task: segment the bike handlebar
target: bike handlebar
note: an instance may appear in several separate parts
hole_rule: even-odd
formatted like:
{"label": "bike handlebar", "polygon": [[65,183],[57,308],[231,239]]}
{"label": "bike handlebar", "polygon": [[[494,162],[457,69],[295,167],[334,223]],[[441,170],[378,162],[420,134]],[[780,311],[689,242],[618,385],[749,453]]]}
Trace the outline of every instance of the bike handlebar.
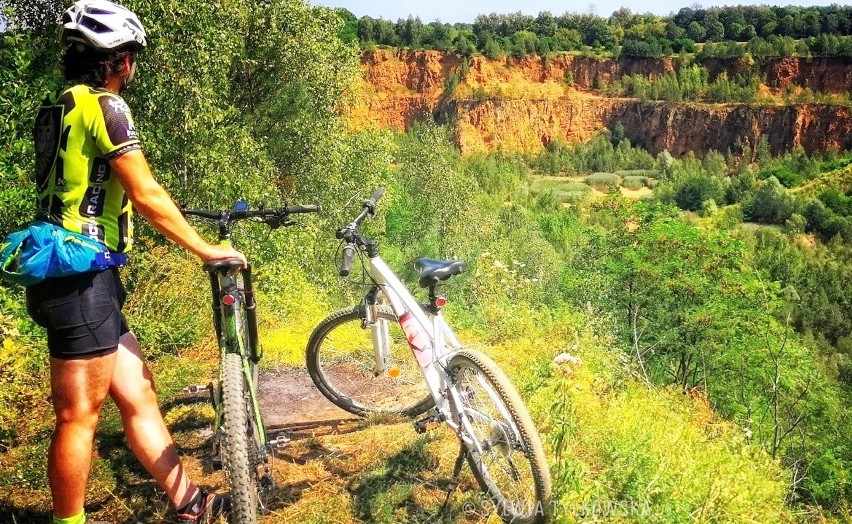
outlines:
{"label": "bike handlebar", "polygon": [[240,211],[234,210],[220,211],[196,210],[181,208],[182,214],[196,216],[206,219],[232,222],[240,220],[253,218],[272,219],[280,219],[292,214],[321,212],[322,208],[318,205],[294,205],[266,210],[252,210]]}
{"label": "bike handlebar", "polygon": [[355,242],[360,245],[364,245],[368,242],[357,233],[357,228],[365,218],[369,215],[375,214],[375,208],[378,200],[382,198],[384,192],[384,188],[378,188],[373,193],[369,199],[365,201],[360,212],[351,223],[337,232],[336,237],[345,240],[346,244],[343,249],[343,256],[339,272],[340,276],[345,277],[349,275],[356,250]]}
{"label": "bike handlebar", "polygon": [[230,226],[236,221],[255,218],[259,218],[273,229],[283,226],[296,225],[297,223],[288,221],[290,215],[295,214],[320,212],[322,208],[318,205],[293,205],[279,208],[251,210],[233,210],[219,211],[187,209],[181,205],[180,211],[184,215],[196,216],[204,219],[217,221],[220,229],[220,239],[227,239],[230,235]]}
{"label": "bike handlebar", "polygon": [[310,213],[317,212],[321,212],[323,208],[319,205],[294,205],[282,208],[286,214]]}

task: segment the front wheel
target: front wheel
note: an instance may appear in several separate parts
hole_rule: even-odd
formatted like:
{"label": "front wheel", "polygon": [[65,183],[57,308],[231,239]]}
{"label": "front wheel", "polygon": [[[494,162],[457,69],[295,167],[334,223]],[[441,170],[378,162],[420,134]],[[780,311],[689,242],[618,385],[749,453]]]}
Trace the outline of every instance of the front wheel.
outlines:
{"label": "front wheel", "polygon": [[325,319],[314,329],[307,347],[307,369],[314,383],[326,398],[348,412],[361,416],[379,412],[415,416],[431,408],[434,404],[419,367],[392,308],[380,304],[376,309],[377,320],[372,325],[366,322],[362,307],[350,307],[337,311]]}
{"label": "front wheel", "polygon": [[551,479],[539,435],[523,402],[504,373],[490,358],[476,351],[462,350],[450,359],[450,369],[455,389],[461,405],[457,407],[461,425],[460,436],[465,441],[468,462],[480,486],[489,496],[497,513],[508,523],[537,523],[546,521],[551,498]]}
{"label": "front wheel", "polygon": [[223,414],[221,450],[224,470],[230,483],[231,503],[229,522],[233,524],[253,524],[257,523],[258,493],[257,462],[255,425],[251,423],[251,402],[240,355],[233,353],[227,353],[224,358],[221,377]]}

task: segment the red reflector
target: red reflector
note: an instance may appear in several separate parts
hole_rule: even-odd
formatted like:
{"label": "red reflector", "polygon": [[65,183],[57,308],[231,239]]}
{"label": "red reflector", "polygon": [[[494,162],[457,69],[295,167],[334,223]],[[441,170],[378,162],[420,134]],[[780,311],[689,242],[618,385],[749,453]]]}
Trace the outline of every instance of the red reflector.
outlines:
{"label": "red reflector", "polygon": [[223,304],[229,306],[234,305],[235,301],[234,297],[228,294],[227,294],[223,296],[221,300]]}
{"label": "red reflector", "polygon": [[447,301],[446,300],[444,297],[437,297],[435,300],[435,305],[438,307],[444,307]]}

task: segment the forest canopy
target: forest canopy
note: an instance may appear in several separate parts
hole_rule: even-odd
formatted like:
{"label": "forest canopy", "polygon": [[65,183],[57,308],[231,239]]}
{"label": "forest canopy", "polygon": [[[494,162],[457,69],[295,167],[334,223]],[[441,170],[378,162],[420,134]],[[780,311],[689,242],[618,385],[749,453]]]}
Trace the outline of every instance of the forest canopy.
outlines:
{"label": "forest canopy", "polygon": [[810,7],[740,6],[701,8],[683,8],[671,16],[633,13],[629,8],[622,8],[605,17],[589,14],[565,13],[559,16],[543,10],[536,17],[520,13],[479,15],[472,24],[445,24],[438,20],[426,23],[416,17],[392,21],[365,16],[358,19],[348,11],[343,10],[346,27],[342,35],[345,39],[359,42],[362,47],[369,48],[376,45],[457,52],[462,54],[481,53],[487,56],[545,54],[552,52],[591,51],[634,57],[657,57],[683,52],[694,52],[696,43],[747,42],[753,47],[779,48],[778,39],[803,40],[804,44],[797,52],[820,56],[850,56],[852,46],[848,37],[852,34],[852,6],[831,5]]}

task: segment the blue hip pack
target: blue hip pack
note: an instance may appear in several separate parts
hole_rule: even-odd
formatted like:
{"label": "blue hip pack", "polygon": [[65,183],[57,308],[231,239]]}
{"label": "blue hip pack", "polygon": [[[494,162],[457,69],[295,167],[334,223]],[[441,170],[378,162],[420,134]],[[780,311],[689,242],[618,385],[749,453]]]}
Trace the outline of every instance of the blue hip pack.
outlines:
{"label": "blue hip pack", "polygon": [[38,283],[48,278],[60,277],[100,270],[113,266],[122,266],[126,264],[126,255],[113,253],[103,244],[83,235],[72,232],[49,222],[38,220],[26,229],[9,234],[0,245],[0,275],[14,282],[27,286]]}

